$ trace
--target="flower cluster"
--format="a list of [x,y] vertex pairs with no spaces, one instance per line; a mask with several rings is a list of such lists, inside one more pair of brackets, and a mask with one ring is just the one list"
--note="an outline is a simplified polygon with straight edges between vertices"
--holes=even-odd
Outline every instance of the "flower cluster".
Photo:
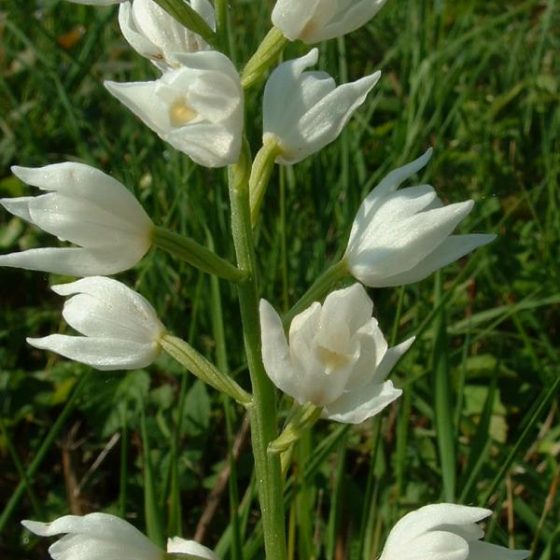
[[[275,164],[294,165],[334,142],[381,78],[378,71],[339,86],[326,72],[307,70],[319,62],[319,50],[315,47],[301,57],[281,63],[271,71],[264,87],[262,103],[262,147],[251,166],[245,131],[245,85],[234,63],[215,47],[216,16],[209,0],[176,0],[197,24],[187,28],[153,0],[72,0],[80,4],[118,5],[118,20],[123,36],[137,53],[151,61],[159,75],[155,80],[130,83],[105,82],[105,88],[168,144],[205,168],[230,167],[233,228],[239,266],[234,266],[196,242],[156,226],[130,191],[111,176],[80,163],[60,163],[36,169],[12,167],[13,174],[47,194],[0,201],[10,213],[78,247],[38,248],[0,256],[1,265],[75,276],[79,280],[51,287],[56,294],[70,297],[63,307],[63,317],[81,336],[55,334],[27,340],[32,346],[57,353],[100,370],[138,369],[151,365],[163,350],[200,378],[253,410],[255,453],[263,454],[256,463],[260,499],[282,504],[278,491],[281,468],[269,468],[270,456],[282,452],[319,417],[355,425],[378,414],[403,393],[387,376],[415,341],[413,336],[390,348],[373,312],[374,306],[364,286],[379,288],[414,283],[493,240],[493,234],[452,234],[475,205],[472,200],[444,205],[431,185],[399,186],[426,166],[432,151],[389,173],[363,201],[352,224],[347,247],[329,283],[322,279],[284,320],[264,298],[257,309],[258,277],[250,222],[257,213]],[[260,389],[251,394],[180,339],[170,335],[146,298],[108,276],[134,267],[153,246],[164,249],[202,270],[233,281],[251,283],[251,297],[240,297],[241,314],[256,335],[246,343],[252,383]],[[480,560],[493,556],[509,560],[525,559],[527,552],[514,552],[479,541],[484,534],[477,523],[489,515],[490,510],[447,504],[427,506],[402,518],[391,531],[380,560]],[[48,550],[54,560],[142,559],[161,560],[175,556],[188,559],[217,560],[214,553],[200,544],[178,538],[170,539],[165,553],[125,521],[107,514],[95,513],[82,517],[64,516],[49,524],[25,521],[23,526],[39,536],[65,535]],[[277,0],[272,13],[271,45],[263,41],[267,54],[252,63],[253,73],[264,79],[273,53],[288,40],[312,44],[345,35],[370,21],[386,0]],[[294,400],[294,413],[276,441],[267,435],[277,430],[275,415],[258,395],[272,395],[274,385]],[[271,549],[267,538],[274,507],[263,508],[263,525],[268,555]],[[352,277],[359,282],[330,292],[341,278]]]

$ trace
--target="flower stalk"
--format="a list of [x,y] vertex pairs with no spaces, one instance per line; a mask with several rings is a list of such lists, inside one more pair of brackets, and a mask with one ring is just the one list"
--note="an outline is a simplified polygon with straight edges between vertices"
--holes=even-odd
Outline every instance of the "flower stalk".
[[270,443],[268,448],[269,452],[273,454],[282,453],[288,450],[301,436],[304,431],[312,427],[321,415],[321,408],[316,406],[311,403],[307,403],[298,407],[282,432],[274,441]]
[[345,259],[341,259],[322,273],[311,286],[282,318],[283,323],[285,326],[289,325],[294,317],[315,301],[321,300],[331,289],[334,286],[349,275],[348,266]]
[[274,27],[272,27],[246,65],[242,73],[241,82],[244,89],[248,89],[263,77],[267,70],[275,61],[281,53],[288,41],[281,31]]
[[281,150],[276,137],[271,135],[264,138],[262,147],[256,155],[253,163],[249,180],[250,202],[251,220],[252,226],[256,224],[264,196],[274,167],[275,161]]
[[231,397],[244,406],[248,408],[251,404],[251,396],[235,382],[232,378],[221,372],[210,362],[183,340],[169,334],[164,334],[160,340],[160,347],[172,357],[201,380]]
[[186,262],[202,271],[231,281],[238,282],[244,278],[245,274],[235,266],[226,260],[220,257],[210,250],[188,237],[180,235],[162,227],[156,226],[153,231],[153,245]]
[[253,394],[253,405],[249,408],[250,416],[253,452],[264,534],[266,556],[267,560],[286,560],[286,552],[281,465],[279,455],[268,454],[268,446],[277,436],[277,421],[274,388],[267,376],[262,362],[260,342],[258,283],[254,244],[251,223],[249,197],[250,154],[246,143],[240,161],[229,169],[229,185],[231,205],[232,230],[239,269],[247,274],[246,279],[238,284],[238,293],[243,327],[244,341]]

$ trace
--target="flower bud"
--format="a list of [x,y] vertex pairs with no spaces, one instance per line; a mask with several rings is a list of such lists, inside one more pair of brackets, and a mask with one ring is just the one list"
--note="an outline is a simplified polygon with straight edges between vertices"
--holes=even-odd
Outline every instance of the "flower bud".
[[399,520],[390,532],[383,551],[379,560],[486,560],[490,559],[511,560],[523,560],[529,556],[529,551],[513,551],[496,545],[479,541],[485,533],[476,523],[492,514],[490,510],[481,508],[445,503],[426,506],[409,513]]
[[14,166],[11,171],[22,180],[49,193],[39,196],[0,200],[0,204],[13,214],[64,240],[77,244],[81,248],[38,248],[0,256],[0,265],[77,276],[88,276],[98,274],[112,274],[131,268],[141,259],[151,246],[152,222],[135,197],[119,182],[108,175],[92,167],[78,163],[60,163],[34,169]]
[[289,39],[293,41],[299,39],[306,43],[311,44],[342,36],[364,25],[379,11],[385,2],[384,0],[277,0],[272,13],[272,23]]
[[136,560],[163,560],[170,554],[177,554],[186,560],[219,560],[212,551],[196,542],[176,537],[167,540],[167,553],[161,550],[131,524],[113,515],[102,513],[91,513],[83,516],[70,515],[61,517],[50,523],[45,523],[26,520],[21,524],[34,534],[44,537],[66,534],[48,548],[52,560],[90,560],[134,558]]
[[55,334],[40,338],[28,338],[27,342],[34,347],[55,352],[70,359],[83,363],[99,370],[123,370],[143,368],[151,364],[158,356],[160,349],[159,341],[165,330],[149,302],[139,294],[116,280],[104,277],[89,277],[67,284],[52,286],[54,292],[63,296],[73,296],[64,305],[63,316],[67,323],[84,336],[72,336]]
[[281,319],[269,303],[261,299],[260,312],[263,362],[268,376],[277,387],[292,397],[300,404],[310,403],[323,409],[322,416],[339,422],[357,424],[378,413],[401,395],[402,391],[396,388],[386,378],[392,368],[413,342],[413,337],[390,349],[375,319],[371,317],[373,304],[362,285],[355,284],[347,288],[335,291],[328,295],[323,305],[316,302],[292,320],[289,331],[289,345],[286,339]]
[[[208,44],[198,35],[185,27],[153,0],[134,0],[120,4],[119,9],[119,25],[124,36],[131,46],[141,55],[149,59],[163,71],[171,67],[180,66],[175,58],[174,53],[190,53],[208,49]],[[188,4],[203,18],[210,28],[215,29],[214,9],[208,0],[191,0]]]
[[468,215],[475,203],[471,200],[444,206],[431,185],[420,185],[397,190],[401,183],[411,175],[425,166],[431,156],[431,149],[418,159],[389,173],[371,192],[362,203],[354,220],[345,256],[351,274],[362,283],[371,287],[382,287],[404,285],[422,280],[433,272],[467,254],[476,248],[492,241],[496,235],[487,234],[451,235],[456,226]]
[[336,87],[334,79],[324,72],[317,71],[309,72],[303,71],[308,67],[317,63],[318,49],[313,49],[306,56],[280,64],[272,73],[266,83],[263,100],[263,143],[277,142],[281,154],[275,159],[278,164],[294,164],[319,150],[336,139],[356,109],[364,102],[367,95],[377,82],[381,72],[376,72],[359,80]]

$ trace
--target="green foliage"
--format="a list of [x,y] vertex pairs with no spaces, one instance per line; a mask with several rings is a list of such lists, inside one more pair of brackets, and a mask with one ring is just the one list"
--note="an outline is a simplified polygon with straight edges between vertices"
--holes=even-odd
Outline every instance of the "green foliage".
[[[298,445],[289,475],[286,507],[293,557],[370,559],[380,552],[385,535],[397,518],[413,507],[454,497],[462,503],[489,506],[496,512],[488,530],[493,541],[533,549],[533,560],[552,560],[560,556],[558,385],[560,356],[560,141],[560,11],[556,2],[391,1],[370,24],[345,38],[322,45],[320,65],[342,82],[381,67],[384,75],[367,104],[354,117],[338,142],[294,167],[276,172],[264,201],[257,246],[264,296],[287,310],[343,249],[358,205],[383,174],[433,146],[436,154],[423,175],[448,202],[472,198],[478,201],[463,230],[499,233],[499,240],[441,273],[441,292],[434,290],[433,278],[400,290],[371,291],[382,326],[396,341],[417,333],[417,343],[392,375],[406,395],[380,418],[353,429],[321,422]],[[210,493],[232,461],[226,452],[241,429],[244,411],[189,377],[163,355],[147,372],[99,373],[25,346],[25,337],[61,331],[60,301],[47,287],[62,278],[1,268],[0,318],[0,557],[8,559],[42,557],[18,525],[21,518],[51,519],[64,514],[102,510],[118,512],[157,533],[194,535]],[[0,12],[0,196],[32,194],[10,174],[9,165],[39,166],[66,160],[80,160],[111,173],[135,193],[156,223],[206,243],[209,238],[223,258],[233,257],[223,172],[196,168],[150,132],[102,88],[101,80],[131,81],[155,77],[155,69],[130,50],[118,32],[114,8],[91,8],[63,2],[6,0]],[[210,358],[229,366],[242,386],[247,386],[238,313],[230,288],[154,250],[134,272],[120,275],[151,301],[169,328]],[[224,558],[262,558],[251,456],[246,445],[240,445],[228,491],[225,485],[210,524],[199,529]],[[271,2],[237,2],[230,18],[230,54],[240,68],[266,33]],[[5,252],[57,242],[4,213],[0,214],[0,249]],[[247,123],[253,154],[260,146],[260,122]],[[227,503],[239,493],[239,513],[234,525]],[[252,89],[247,104],[253,110],[260,104],[259,87]],[[148,514],[162,511],[163,527],[142,512],[146,501]],[[285,57],[304,53],[303,44],[290,44]],[[517,525],[506,522],[514,510]]]

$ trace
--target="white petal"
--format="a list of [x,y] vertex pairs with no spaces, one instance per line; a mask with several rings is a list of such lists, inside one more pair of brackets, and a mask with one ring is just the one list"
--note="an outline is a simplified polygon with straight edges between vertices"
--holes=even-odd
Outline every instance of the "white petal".
[[140,251],[123,254],[121,247],[103,248],[96,249],[68,248],[39,248],[0,256],[0,266],[5,266],[73,276],[108,275],[123,271],[133,266],[138,262],[145,251],[140,256]]
[[476,249],[493,241],[497,236],[493,234],[469,234],[465,235],[453,235],[449,237],[431,253],[428,255],[419,263],[411,269],[393,276],[384,277],[382,287],[397,286],[412,283],[422,280],[437,270],[455,261]]
[[386,544],[383,552],[379,560],[467,560],[469,557],[469,545],[464,539],[454,534],[443,531],[433,531],[419,536],[413,539],[409,539],[398,543],[392,540],[393,545]]
[[323,349],[319,345],[317,339],[321,323],[322,307],[317,301],[295,317],[290,325],[289,342],[292,367],[296,375],[297,389],[294,396],[299,403],[310,402],[318,406],[331,402],[341,395],[350,373],[349,368],[339,368],[331,375],[329,364],[325,360]]
[[83,334],[94,336],[110,336],[124,338],[137,342],[151,343],[158,339],[164,328],[151,304],[140,294],[122,283],[111,278],[97,277],[84,278],[68,284],[53,285],[52,289],[55,293],[65,296],[76,294],[86,296],[90,299],[78,298],[82,306],[72,303],[76,296],[66,303],[63,313],[65,320],[74,328]]
[[145,253],[151,244],[149,238],[152,227],[151,222],[146,216],[146,221],[131,219],[126,215],[121,215],[104,207],[99,207],[88,200],[66,196],[58,193],[51,193],[35,197],[27,203],[29,215],[33,224],[64,241],[68,241],[88,248],[119,245],[125,250],[129,250],[129,245],[142,244]]
[[350,237],[349,248],[353,246],[356,242],[356,237],[360,237],[362,233],[368,226],[375,212],[386,196],[397,190],[400,185],[407,179],[426,165],[432,156],[433,149],[429,148],[424,154],[415,160],[407,164],[388,173],[363,201],[354,220]]
[[281,319],[272,306],[266,300],[261,299],[259,308],[260,316],[262,347],[262,357],[264,366],[267,374],[275,386],[292,397],[297,398],[298,385],[297,384],[297,373],[293,370],[290,358],[290,352],[284,331]]
[[379,382],[383,381],[403,355],[405,354],[412,345],[415,340],[414,336],[401,343],[388,349],[376,369],[375,375],[375,379]]
[[390,380],[383,383],[370,383],[364,386],[355,391],[346,393],[334,402],[328,404],[324,409],[323,416],[332,420],[344,423],[358,424],[375,415],[382,411],[385,407],[402,395],[402,390],[395,388]]
[[126,106],[130,110],[155,132],[160,135],[166,131],[170,125],[168,107],[157,98],[156,93],[157,82],[142,82],[120,83],[105,80],[104,85],[108,91]]
[[318,89],[327,93],[335,87],[334,80],[324,73],[311,72],[315,78],[314,83],[310,81],[305,88],[300,87],[300,82],[305,69],[317,63],[319,52],[315,47],[302,57],[282,63],[272,72],[266,83],[263,96],[263,132],[276,134],[281,137],[285,136],[292,126],[295,120],[299,118],[308,108],[308,103],[315,100],[306,98],[306,93],[313,96]]
[[[108,560],[119,560],[115,553],[120,552],[120,558],[135,558],[135,560],[160,560],[162,555],[160,550],[141,533],[130,524],[119,518],[112,515],[101,513],[93,513],[83,516],[66,516],[59,518],[51,523],[43,523],[31,521],[22,521],[23,525],[30,531],[41,536],[52,536],[63,533],[70,533],[71,539],[65,537],[50,547],[49,551],[55,560],[95,560],[101,558]],[[74,551],[68,550],[76,546]]]
[[229,128],[219,124],[209,124],[199,123],[191,126],[186,126],[162,136],[169,144],[188,155],[194,162],[207,167],[221,167],[234,163],[238,160],[241,147],[241,132],[237,135],[232,134]]
[[304,29],[314,14],[321,0],[305,0],[305,2],[298,0],[277,0],[272,13],[271,18],[273,25],[282,31],[286,38],[292,41],[298,39]]
[[[367,95],[378,81],[381,73],[377,72],[371,76],[367,76],[355,82],[341,85],[312,107],[301,119],[298,125],[304,145],[300,146],[286,146],[288,153],[283,159],[282,163],[296,163],[311,154],[316,152],[336,139],[341,132],[355,110],[364,102]],[[298,151],[292,153],[294,149]]]
[[7,211],[16,216],[30,223],[33,222],[29,210],[29,204],[37,197],[29,196],[31,197],[8,198],[0,199],[0,203]]
[[141,227],[152,222],[137,200],[120,182],[105,173],[88,165],[72,162],[58,163],[38,168],[27,168],[14,166],[10,169],[17,177],[26,183],[44,190],[57,192],[73,198],[87,200],[99,207],[111,212]]
[[323,26],[318,28],[316,32],[305,38],[306,42],[313,43],[319,42],[342,36],[355,30],[364,25],[375,16],[384,4],[386,0],[358,0],[348,7],[344,6],[344,11]]
[[126,340],[121,340],[110,338],[95,338],[79,337],[54,334],[41,338],[26,338],[29,344],[39,349],[52,351],[72,360],[80,362],[102,371],[140,369],[148,366],[156,359],[159,353],[159,347],[155,342],[151,344],[143,344]]
[[371,320],[371,316],[373,311],[373,303],[364,288],[359,284],[355,283],[347,288],[341,289],[330,293],[326,298],[322,307],[320,329],[323,329],[338,322],[347,326],[349,331],[352,333],[356,332],[359,328]]
[[212,71],[225,74],[234,80],[238,80],[238,72],[230,59],[226,56],[218,51],[209,50],[193,53],[180,53],[176,54],[176,59],[185,67],[192,70],[196,69],[206,71]]
[[357,278],[365,279],[364,283],[371,286],[382,285],[384,279],[410,269],[415,266],[442,244],[455,228],[473,208],[473,201],[466,201],[439,208],[425,211],[395,224],[387,223],[392,235],[384,244],[374,245],[359,249],[355,254],[351,252],[347,253],[350,270]]
[[428,505],[409,513],[399,520],[391,531],[387,541],[386,547],[399,546],[403,543],[408,543],[425,532],[437,530],[443,527],[458,526],[474,524],[491,515],[491,510],[480,508],[447,503],[441,503]]
[[208,548],[192,540],[187,540],[177,537],[168,539],[167,544],[167,553],[173,553],[186,554],[190,557],[205,560],[219,560],[217,556]]
[[140,32],[135,23],[132,8],[132,2],[125,1],[119,7],[118,19],[120,28],[123,35],[129,44],[141,55],[151,59],[160,60],[164,58],[161,48],[150,41],[145,35]]

